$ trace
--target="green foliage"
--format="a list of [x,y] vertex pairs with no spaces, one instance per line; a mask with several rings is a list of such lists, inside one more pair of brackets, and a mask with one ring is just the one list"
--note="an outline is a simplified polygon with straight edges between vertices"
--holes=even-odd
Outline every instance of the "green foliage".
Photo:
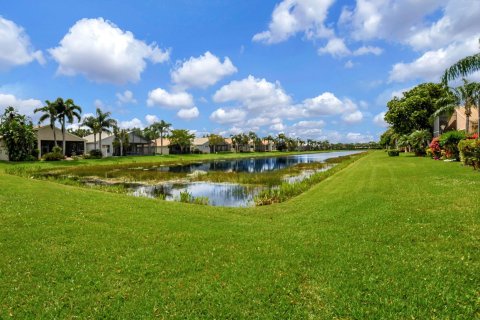
[[64,159],[64,157],[62,153],[60,152],[50,152],[43,155],[42,159],[46,161],[59,161]]
[[89,159],[101,159],[103,156],[102,151],[98,149],[94,149],[89,152]]
[[387,103],[388,110],[385,115],[385,119],[392,127],[395,132],[401,134],[409,134],[416,130],[432,130],[431,119],[431,115],[439,108],[438,101],[451,95],[446,88],[440,84],[430,83],[425,83],[419,85],[412,89],[404,93],[402,98],[395,97]]
[[429,143],[432,138],[432,136],[429,130],[416,130],[410,134],[409,138],[408,138],[410,145],[414,151],[417,156],[421,156],[425,154],[425,150]]
[[181,129],[176,129],[171,131],[170,140],[170,145],[178,145],[180,148],[182,153],[191,145],[193,140],[195,137],[195,135],[187,130]]
[[389,149],[387,153],[388,153],[388,156],[392,157],[399,156],[400,151],[396,149]]
[[465,140],[461,140],[458,144],[459,153],[460,161],[465,165],[473,166],[475,170],[480,168],[480,140],[476,139],[467,139]]
[[181,191],[179,197],[179,202],[185,203],[189,203],[203,205],[207,205],[209,204],[209,200],[208,197],[194,197],[187,191]]
[[12,107],[7,107],[0,119],[0,135],[4,141],[7,149],[10,161],[29,161],[35,159],[33,155],[35,150],[36,138],[33,128],[32,122],[25,116],[20,114]]
[[458,160],[460,159],[458,145],[460,141],[466,138],[466,133],[463,131],[459,131],[453,130],[455,131],[450,131],[446,132],[440,136],[439,143],[442,148],[446,151],[446,157],[449,158]]
[[450,81],[455,79],[461,76],[465,77],[474,72],[480,70],[480,53],[475,54],[459,60],[453,65],[446,69],[444,74],[442,78],[442,83],[446,84]]

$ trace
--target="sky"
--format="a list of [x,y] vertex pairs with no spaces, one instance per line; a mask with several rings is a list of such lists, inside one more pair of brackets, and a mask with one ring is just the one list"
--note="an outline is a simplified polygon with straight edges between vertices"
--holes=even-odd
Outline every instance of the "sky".
[[38,122],[38,116],[33,110],[58,97],[73,99],[83,110],[85,116],[92,115],[97,107],[110,112],[122,128],[143,127],[161,119],[171,123],[174,128],[192,130],[198,136],[210,133],[226,135],[254,131],[263,136],[281,133],[304,139],[328,140],[332,142],[364,142],[377,140],[386,127],[383,117],[389,100],[420,83],[431,81],[438,82],[445,68],[463,57],[479,52],[480,24],[480,0],[368,0],[346,1],[322,0],[215,0],[69,1],[36,1],[0,1],[0,112],[11,105]]

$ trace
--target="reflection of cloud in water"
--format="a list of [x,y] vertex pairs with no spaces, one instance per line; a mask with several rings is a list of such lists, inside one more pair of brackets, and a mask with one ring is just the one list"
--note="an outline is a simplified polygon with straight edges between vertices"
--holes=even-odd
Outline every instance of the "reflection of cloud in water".
[[178,201],[181,192],[187,192],[195,198],[200,197],[208,197],[210,205],[221,206],[235,207],[252,206],[254,203],[254,197],[260,190],[260,188],[248,188],[248,187],[236,184],[200,182],[193,182],[186,184],[180,184],[166,183],[154,186],[139,186],[135,188],[132,194],[135,196],[154,198],[163,197],[169,201]]

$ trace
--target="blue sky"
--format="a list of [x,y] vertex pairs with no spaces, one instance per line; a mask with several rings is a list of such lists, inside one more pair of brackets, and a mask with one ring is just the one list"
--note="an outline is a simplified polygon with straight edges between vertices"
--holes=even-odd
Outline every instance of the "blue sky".
[[72,98],[88,115],[98,107],[111,112],[123,127],[143,127],[159,119],[171,122],[174,127],[193,130],[199,135],[211,132],[227,135],[252,130],[262,135],[284,133],[297,137],[346,142],[376,141],[385,128],[383,117],[387,100],[424,81],[437,81],[445,68],[462,57],[478,52],[480,1],[462,0],[424,0],[420,1],[378,0],[341,1],[325,0],[289,0],[195,1],[191,0],[131,1],[0,1],[0,111],[10,104],[36,120],[33,110],[47,99]]

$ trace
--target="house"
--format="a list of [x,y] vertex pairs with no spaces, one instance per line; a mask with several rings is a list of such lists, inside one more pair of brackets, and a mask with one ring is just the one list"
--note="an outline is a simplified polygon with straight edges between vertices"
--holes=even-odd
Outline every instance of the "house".
[[434,119],[434,138],[440,135],[444,132],[454,130],[464,130],[469,133],[473,133],[477,131],[478,127],[478,120],[479,114],[478,109],[471,108],[471,115],[469,118],[469,128],[466,128],[466,124],[465,107],[460,107],[455,109],[452,115],[443,114],[439,116]]
[[206,153],[221,152],[230,152],[234,151],[231,139],[223,139],[223,142],[215,145],[215,146],[211,145],[208,137],[204,137],[202,138],[195,138],[192,144],[192,152],[198,152],[208,154]]
[[[39,159],[46,153],[52,152],[53,148],[55,145],[54,139],[54,135],[53,131],[51,127],[47,125],[47,126],[36,127],[33,129],[37,137],[37,148],[39,151]],[[87,143],[85,139],[72,134],[66,131],[65,134],[65,155],[68,156],[76,155],[80,155],[84,154],[86,147],[85,143]],[[63,137],[61,129],[54,127],[58,147],[62,147],[63,143]]]
[[[101,148],[103,157],[126,155],[154,155],[154,147],[152,141],[143,138],[137,135],[131,130],[128,134],[128,145],[124,146],[124,151],[120,153],[120,145],[115,143],[115,138],[114,134],[110,133],[102,132],[102,148]],[[95,142],[95,138],[93,134],[85,137],[86,141],[86,147],[87,153],[95,149],[99,149],[99,134],[96,135],[96,145]]]
[[[170,140],[166,138],[163,138],[163,142],[162,144],[162,139],[159,138],[153,141],[154,153],[157,154],[162,154],[166,155],[170,154]],[[163,144],[163,148],[162,146]]]
[[259,144],[255,145],[255,151],[258,152],[269,152],[276,151],[276,146],[274,142],[272,141],[266,140],[262,140]]
[[[39,158],[40,158],[47,153],[52,152],[55,145],[54,132],[50,126],[33,127],[33,130],[37,138],[36,148],[39,150]],[[86,140],[68,132],[65,132],[65,155],[68,156],[84,154],[86,147]],[[9,160],[7,148],[2,138],[0,139],[0,160],[8,161]],[[61,148],[63,144],[63,137],[61,129],[54,127],[57,145]]]

